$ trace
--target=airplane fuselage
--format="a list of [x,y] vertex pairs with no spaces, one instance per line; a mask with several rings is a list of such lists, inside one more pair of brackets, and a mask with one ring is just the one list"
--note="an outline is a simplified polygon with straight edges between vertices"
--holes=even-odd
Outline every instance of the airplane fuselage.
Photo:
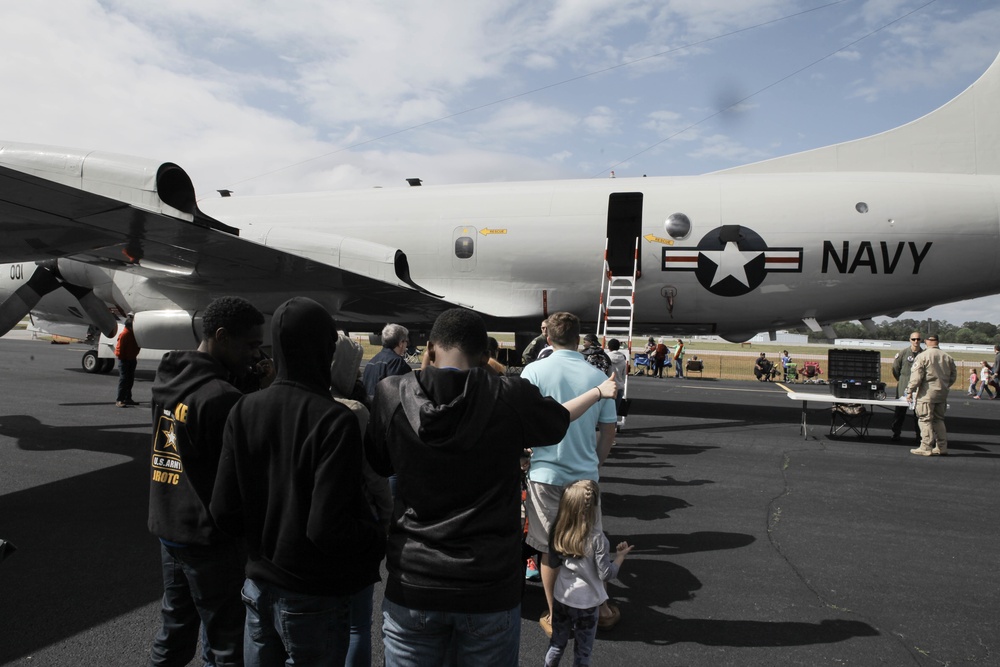
[[[596,321],[606,243],[618,272],[632,274],[635,238],[639,240],[635,306],[635,330],[647,333],[716,333],[736,340],[767,330],[893,314],[1000,291],[998,263],[1000,177],[877,173],[730,175],[426,187],[208,200],[199,203],[204,212],[239,230],[241,238],[281,249],[309,247],[310,258],[340,266],[345,260],[341,239],[359,239],[404,250],[414,282],[433,293],[486,315],[495,329],[531,330],[546,313],[567,310],[578,314],[590,327]],[[173,289],[135,274],[59,259],[60,272],[72,283],[91,286],[98,297],[124,311],[201,310],[217,292]],[[55,321],[86,320],[71,297],[57,292],[43,299],[36,313]],[[11,293],[31,275],[31,262],[0,266],[0,297]],[[292,292],[246,293],[268,311]],[[691,222],[686,235],[667,222],[681,213]],[[344,323],[359,330],[379,328],[376,321]],[[324,301],[322,285],[309,295]]]
[[[321,244],[324,234],[341,235],[399,247],[407,254],[413,279],[431,292],[500,320],[529,321],[555,311],[570,310],[588,321],[596,320],[606,239],[626,235],[625,247],[640,238],[635,320],[640,331],[672,333],[717,333],[736,338],[761,331],[801,325],[806,317],[825,322],[894,314],[952,300],[995,293],[1000,287],[996,272],[999,232],[1000,177],[865,173],[812,174],[732,175],[428,187],[298,195],[216,199],[199,202],[204,212],[240,230],[241,237],[267,244],[270,236],[297,234]],[[681,212],[691,222],[688,234],[671,236],[666,220]],[[625,196],[637,221],[615,214],[616,200]],[[631,253],[620,265],[632,271]],[[315,250],[336,257],[336,248]]]
[[457,304],[485,314],[492,329],[534,333],[542,316],[562,309],[577,313],[592,331],[599,316],[606,259],[612,276],[635,276],[634,330],[645,333],[715,333],[738,341],[759,332],[802,326],[831,333],[830,323],[899,313],[1000,292],[1000,56],[983,76],[951,101],[923,117],[880,134],[699,176],[408,187],[326,193],[196,199],[193,182],[177,164],[85,150],[16,143],[0,144],[0,260],[25,262],[21,269],[0,270],[0,329],[6,330],[27,313],[42,311],[54,291],[69,290],[84,317],[107,334],[117,327],[106,307],[136,311],[136,334],[167,348],[190,344],[200,310],[220,294],[243,294],[267,314],[292,295],[313,296],[351,330],[378,330],[386,320],[427,328],[441,310]]

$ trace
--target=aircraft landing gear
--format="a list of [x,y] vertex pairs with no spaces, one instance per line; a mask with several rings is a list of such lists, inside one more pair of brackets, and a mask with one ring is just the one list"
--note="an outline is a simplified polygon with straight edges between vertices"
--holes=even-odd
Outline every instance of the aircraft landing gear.
[[88,350],[83,355],[81,362],[82,368],[89,373],[96,373],[105,374],[111,371],[114,367],[114,359],[107,359],[99,358],[96,350]]

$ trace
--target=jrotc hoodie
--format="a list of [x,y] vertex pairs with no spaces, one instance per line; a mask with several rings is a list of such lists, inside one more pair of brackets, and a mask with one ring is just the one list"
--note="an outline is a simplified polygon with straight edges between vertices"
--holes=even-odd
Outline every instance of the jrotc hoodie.
[[217,529],[209,510],[222,443],[224,428],[229,411],[242,395],[227,381],[228,371],[209,354],[197,351],[171,351],[164,356],[158,368],[152,389],[153,428],[148,528],[151,532],[165,542],[180,545],[211,545],[232,540]]

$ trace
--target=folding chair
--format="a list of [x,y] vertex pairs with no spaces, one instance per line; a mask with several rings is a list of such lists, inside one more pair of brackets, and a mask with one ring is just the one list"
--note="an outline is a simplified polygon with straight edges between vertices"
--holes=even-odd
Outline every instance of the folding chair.
[[811,361],[805,361],[803,367],[800,372],[801,376],[804,378],[804,382],[818,382],[819,376],[822,372],[820,368],[819,362]]
[[792,382],[798,380],[797,363],[795,362],[790,362],[785,365],[784,369],[784,373],[783,382]]
[[634,368],[633,375],[637,376],[646,374],[646,372],[652,375],[652,362],[647,354],[643,353],[634,353],[633,366]]
[[860,404],[848,404],[838,403],[831,408],[831,423],[829,435],[835,438],[842,433],[847,434],[853,432],[858,439],[867,438],[869,425],[873,413]]

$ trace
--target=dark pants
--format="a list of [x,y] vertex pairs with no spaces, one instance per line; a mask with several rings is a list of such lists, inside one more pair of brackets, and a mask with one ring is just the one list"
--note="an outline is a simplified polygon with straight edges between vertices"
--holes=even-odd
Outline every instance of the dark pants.
[[207,663],[218,667],[243,664],[243,634],[245,612],[240,593],[244,579],[245,558],[237,545],[170,547],[161,544],[161,558],[164,588],[161,611],[162,624],[150,652],[150,666],[186,666],[195,655],[200,630],[206,645]]
[[343,665],[347,656],[350,632],[350,597],[314,595],[295,592],[258,580],[246,579],[242,595],[247,608],[245,650],[245,667],[269,667],[277,665]]
[[589,665],[597,630],[599,607],[584,609],[575,609],[554,599],[552,622],[553,632],[544,661],[545,667],[552,667],[559,664],[563,653],[571,636],[574,640],[574,665]]
[[127,360],[119,359],[119,381],[116,402],[132,401],[132,390],[137,364],[137,360]]
[[[894,415],[891,427],[892,433],[895,436],[901,436],[901,431],[905,423],[907,413],[909,408],[902,406],[894,408]],[[913,420],[914,431],[919,444],[920,441],[920,435],[919,424],[914,413]]]
[[350,639],[346,659],[343,664],[347,667],[370,667],[372,644],[371,640],[374,584],[350,596]]

